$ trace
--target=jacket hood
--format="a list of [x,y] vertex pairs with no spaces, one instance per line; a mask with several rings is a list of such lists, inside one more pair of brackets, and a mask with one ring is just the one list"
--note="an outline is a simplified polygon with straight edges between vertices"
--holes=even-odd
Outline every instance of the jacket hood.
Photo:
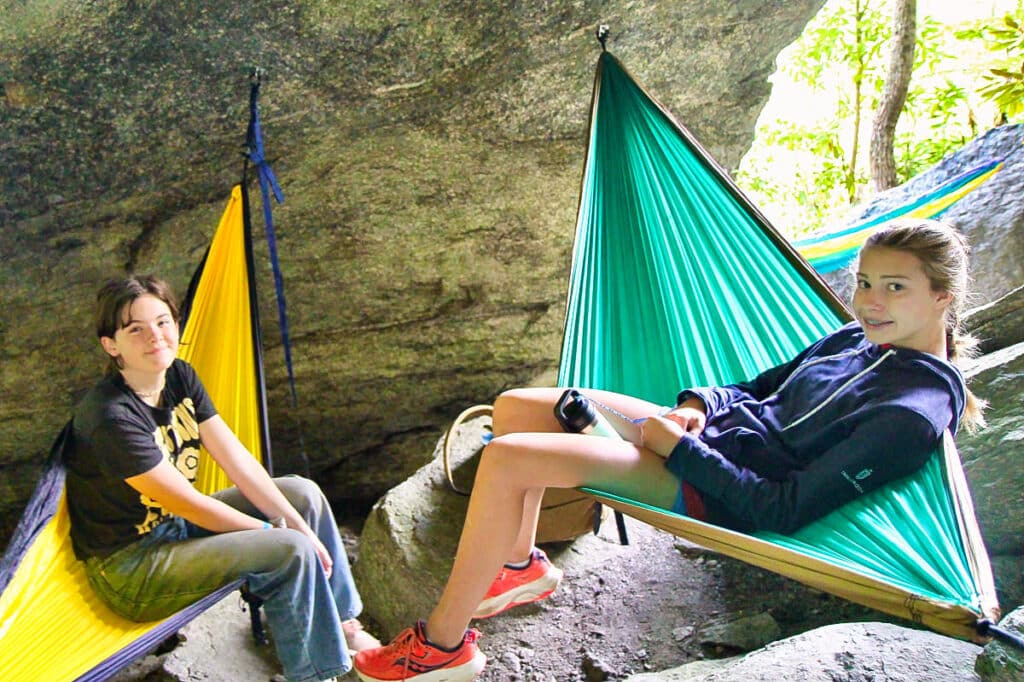
[[950,426],[951,431],[955,434],[959,427],[966,405],[967,388],[965,379],[960,369],[950,362],[929,353],[896,346],[871,344],[866,339],[859,323],[853,322],[849,326],[855,334],[860,336],[865,345],[873,346],[880,354],[890,349],[895,350],[898,361],[912,371],[927,371],[937,377],[948,387],[953,403],[953,421]]

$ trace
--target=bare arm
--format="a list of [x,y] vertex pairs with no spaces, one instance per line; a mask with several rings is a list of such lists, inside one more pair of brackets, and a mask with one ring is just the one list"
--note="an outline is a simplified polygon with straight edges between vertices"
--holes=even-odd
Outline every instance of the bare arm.
[[262,520],[245,514],[214,498],[200,493],[191,484],[169,461],[163,460],[159,464],[142,474],[125,479],[130,486],[171,513],[181,517],[201,527],[214,532],[224,532],[251,529],[261,529],[265,526]]
[[199,424],[200,440],[211,456],[221,467],[230,479],[248,500],[269,518],[283,517],[289,528],[305,531],[309,530],[305,521],[279,490],[264,467],[252,456],[218,414]]
[[269,518],[283,518],[288,528],[295,529],[308,537],[314,546],[328,576],[334,563],[328,552],[314,532],[281,492],[261,464],[252,456],[218,414],[199,424],[200,440],[209,453],[248,500]]

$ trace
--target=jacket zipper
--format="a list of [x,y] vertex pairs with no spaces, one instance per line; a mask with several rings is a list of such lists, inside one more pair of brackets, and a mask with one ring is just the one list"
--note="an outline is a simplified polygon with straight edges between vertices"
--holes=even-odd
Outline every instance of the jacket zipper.
[[[820,411],[838,395],[862,376],[874,369],[889,357],[897,352],[893,349],[889,349],[872,364],[859,372],[851,378],[809,412],[782,429],[784,431],[788,430],[802,423],[813,416]],[[829,359],[851,354],[847,353],[820,359],[814,363],[809,363],[803,367],[808,367],[819,362]],[[776,392],[781,391],[798,372],[795,372]],[[859,354],[859,351],[852,354]]]
[[839,353],[815,359],[805,363],[796,368],[793,372],[776,390],[771,393],[768,397],[772,397],[780,392],[797,376],[806,369],[820,363],[829,361],[838,358],[844,358],[850,356],[856,356],[866,351],[866,349],[861,349],[857,350],[850,350]]

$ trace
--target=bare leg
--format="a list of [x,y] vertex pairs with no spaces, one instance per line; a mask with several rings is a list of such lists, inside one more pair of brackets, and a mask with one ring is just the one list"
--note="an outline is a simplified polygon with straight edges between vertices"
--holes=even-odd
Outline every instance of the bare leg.
[[505,562],[510,563],[521,563],[529,558],[536,543],[536,532],[545,488],[535,488],[527,491],[524,497],[524,502],[519,531]]
[[[494,404],[493,427],[495,436],[517,433],[543,432],[562,433],[563,429],[555,417],[553,407],[565,389],[552,387],[520,388],[507,391],[498,397]],[[527,560],[535,544],[536,530],[544,489],[536,488],[526,493],[519,532],[506,561],[508,564]],[[650,402],[613,392],[587,389],[585,394],[633,418],[638,418],[656,414],[661,407]]]
[[[656,454],[627,442],[591,436],[553,432],[561,430],[551,411],[560,389],[527,389],[502,395],[495,405],[495,439],[486,447],[481,460],[453,568],[439,603],[426,621],[428,638],[442,646],[457,646],[477,606],[503,564],[511,556],[524,535],[524,517],[532,516],[527,525],[536,523],[535,508],[545,487],[592,486],[657,506],[671,507],[679,484]],[[594,397],[633,417],[656,413],[657,405],[617,394],[593,392]],[[511,432],[506,429],[532,428],[540,432]],[[539,409],[546,402],[546,415]]]

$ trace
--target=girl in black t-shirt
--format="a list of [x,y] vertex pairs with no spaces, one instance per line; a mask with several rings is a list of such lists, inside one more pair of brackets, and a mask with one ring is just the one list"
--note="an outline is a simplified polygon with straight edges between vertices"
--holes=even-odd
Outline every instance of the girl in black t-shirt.
[[[74,448],[67,461],[67,494],[74,551],[85,564],[92,589],[117,613],[137,622],[164,618],[239,578],[247,580],[250,592],[262,599],[277,652],[288,680],[305,682],[328,679],[346,672],[351,666],[350,652],[380,645],[355,619],[362,607],[330,506],[314,482],[295,476],[272,479],[221,419],[192,367],[175,357],[178,345],[177,307],[166,283],[150,275],[110,281],[97,294],[96,334],[111,363],[108,374],[80,401],[74,416]],[[193,487],[201,444],[237,487],[207,496]]]

